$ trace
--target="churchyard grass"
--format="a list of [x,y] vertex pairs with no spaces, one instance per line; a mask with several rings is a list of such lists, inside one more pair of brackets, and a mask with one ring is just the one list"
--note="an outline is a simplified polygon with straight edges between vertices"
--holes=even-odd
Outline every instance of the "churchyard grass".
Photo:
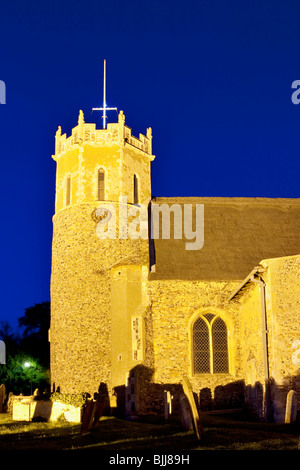
[[82,436],[79,435],[81,425],[69,423],[25,422],[12,421],[10,414],[2,413],[0,417],[0,451],[9,450],[69,450],[73,449],[86,450],[120,451],[124,450],[172,452],[199,450],[297,450],[299,439],[299,421],[292,424],[277,424],[249,422],[226,417],[203,415],[202,420],[204,428],[203,439],[199,442],[193,432],[184,430],[177,420],[172,419],[167,423],[162,420],[149,419],[142,421],[127,421],[110,417],[101,419],[100,424],[98,428]]

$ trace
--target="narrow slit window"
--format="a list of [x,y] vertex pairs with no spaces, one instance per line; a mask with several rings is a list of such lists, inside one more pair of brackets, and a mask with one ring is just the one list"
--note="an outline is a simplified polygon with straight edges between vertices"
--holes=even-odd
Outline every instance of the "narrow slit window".
[[100,201],[105,199],[105,174],[103,169],[99,169],[101,170],[98,170],[98,200]]
[[136,175],[134,173],[133,190],[133,202],[134,204],[138,204],[139,200],[138,187],[138,179]]
[[67,178],[66,185],[66,206],[70,205],[71,201],[71,177],[70,174]]

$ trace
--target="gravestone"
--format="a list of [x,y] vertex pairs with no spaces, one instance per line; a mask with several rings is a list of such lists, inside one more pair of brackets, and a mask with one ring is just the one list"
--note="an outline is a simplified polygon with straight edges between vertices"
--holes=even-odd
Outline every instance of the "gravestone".
[[99,396],[96,401],[94,408],[94,415],[91,427],[94,429],[98,427],[100,419],[103,414],[103,410],[104,411],[107,404],[107,401],[105,396]]
[[6,364],[6,346],[4,342],[5,341],[0,340],[0,364]]
[[96,407],[96,403],[93,399],[89,399],[86,403],[82,418],[82,422],[80,434],[81,436],[88,432],[91,429],[94,417]]
[[170,391],[165,390],[164,393],[164,414],[166,421],[172,413],[172,401],[173,397],[170,392]]
[[288,392],[286,406],[285,419],[285,423],[291,423],[295,421],[296,421],[297,413],[297,395],[295,390],[291,390]]
[[190,406],[187,397],[183,394],[180,398],[181,417],[181,421],[184,428],[188,430],[193,430],[193,420]]
[[191,384],[187,377],[183,377],[183,390],[186,397],[188,401],[191,411],[193,422],[195,432],[198,440],[201,440],[203,433],[203,429],[199,416],[198,411],[195,400]]
[[4,411],[4,404],[6,396],[6,389],[4,384],[1,384],[0,387],[0,413],[3,413]]
[[11,413],[12,411],[13,403],[13,399],[14,397],[13,392],[9,392],[7,404],[7,409],[8,413]]

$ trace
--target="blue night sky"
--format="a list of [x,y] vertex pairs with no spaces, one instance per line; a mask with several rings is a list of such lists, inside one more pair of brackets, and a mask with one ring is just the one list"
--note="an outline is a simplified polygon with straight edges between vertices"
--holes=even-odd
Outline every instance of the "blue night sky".
[[[101,105],[103,60],[107,59],[107,104],[124,111],[127,124],[136,136],[150,126],[153,130],[153,152],[156,156],[152,169],[152,196],[208,196],[299,197],[300,138],[300,107],[291,102],[291,83],[300,78],[300,2],[296,0],[159,0],[56,1],[2,0],[0,8],[0,79],[6,83],[6,105],[0,105],[1,222],[1,305],[0,320],[9,321],[14,328],[26,308],[49,299],[51,260],[52,216],[54,212],[55,164],[51,157],[54,152],[54,136],[59,124],[68,135],[77,122],[79,109],[83,110],[87,122],[95,122],[101,128],[101,113],[91,113],[91,108]],[[116,121],[116,112],[110,112],[109,121]]]

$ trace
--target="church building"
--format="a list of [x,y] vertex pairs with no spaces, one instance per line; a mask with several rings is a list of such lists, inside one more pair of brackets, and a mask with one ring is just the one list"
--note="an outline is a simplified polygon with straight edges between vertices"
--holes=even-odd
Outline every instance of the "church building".
[[[107,391],[112,412],[124,416],[137,416],[151,413],[164,414],[164,392],[170,391],[174,413],[179,409],[182,379],[188,377],[201,410],[245,409],[257,418],[283,422],[288,391],[295,390],[300,401],[300,199],[287,199],[220,197],[151,197],[152,129],[148,128],[145,135],[133,136],[121,110],[118,115],[118,122],[107,124],[102,130],[87,122],[80,110],[77,124],[68,137],[59,127],[55,138],[56,192],[52,250],[50,343],[51,347],[51,389],[66,394],[88,393],[92,396],[104,387]],[[139,211],[143,212],[140,235],[134,229],[140,221]],[[199,229],[199,240],[192,240],[189,232],[196,234],[195,227]],[[184,227],[190,221],[193,227]]]

